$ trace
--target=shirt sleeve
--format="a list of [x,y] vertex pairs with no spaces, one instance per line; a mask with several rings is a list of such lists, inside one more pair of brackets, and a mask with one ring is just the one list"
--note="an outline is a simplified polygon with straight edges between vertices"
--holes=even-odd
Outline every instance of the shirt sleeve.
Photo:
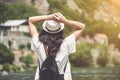
[[74,34],[72,34],[65,39],[66,41],[69,53],[71,54],[76,52],[76,42]]
[[38,34],[37,34],[33,36],[31,42],[31,50],[35,51],[35,50],[38,46],[39,39],[38,38]]
[[33,80],[39,80],[39,65],[36,70],[35,77],[35,79]]

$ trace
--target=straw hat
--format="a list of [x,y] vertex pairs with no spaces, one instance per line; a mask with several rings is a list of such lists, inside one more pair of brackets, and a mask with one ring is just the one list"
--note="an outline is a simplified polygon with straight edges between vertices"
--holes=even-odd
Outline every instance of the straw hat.
[[44,30],[49,33],[57,33],[63,30],[64,28],[64,24],[60,22],[57,22],[53,20],[45,20],[43,24],[43,30]]

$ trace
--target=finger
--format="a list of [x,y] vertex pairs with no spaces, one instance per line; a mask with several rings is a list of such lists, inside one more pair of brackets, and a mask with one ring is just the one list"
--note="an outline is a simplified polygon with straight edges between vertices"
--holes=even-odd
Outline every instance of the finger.
[[54,14],[56,15],[54,16],[59,17],[59,14],[57,13]]
[[54,14],[53,17],[58,20],[61,18],[56,14]]
[[54,21],[59,22],[57,19],[53,19]]
[[50,15],[51,17],[52,20],[54,18],[53,15],[53,14]]
[[57,16],[61,17],[63,15],[59,12],[58,11]]
[[56,19],[57,17],[54,13],[53,17]]

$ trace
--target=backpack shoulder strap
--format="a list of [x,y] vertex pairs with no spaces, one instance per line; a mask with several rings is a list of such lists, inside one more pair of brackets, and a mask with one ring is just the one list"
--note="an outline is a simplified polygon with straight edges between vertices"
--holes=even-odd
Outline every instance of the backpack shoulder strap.
[[[48,55],[47,46],[43,44],[46,55],[47,57]],[[38,60],[39,72],[40,75],[40,61]]]
[[68,60],[67,60],[64,68],[64,73],[65,71],[67,66]]

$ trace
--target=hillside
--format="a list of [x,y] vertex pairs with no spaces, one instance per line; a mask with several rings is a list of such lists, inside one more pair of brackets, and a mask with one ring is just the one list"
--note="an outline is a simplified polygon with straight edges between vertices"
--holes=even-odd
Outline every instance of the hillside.
[[33,7],[37,8],[38,12],[40,12],[42,14],[47,14],[48,12],[49,5],[47,1],[48,0],[0,0],[0,2],[7,3],[12,3],[10,4],[15,3],[24,3],[28,5],[32,5]]
[[[120,25],[119,20],[120,22],[120,14],[119,16],[120,10],[120,5],[119,7],[120,3],[120,0],[105,0],[107,1],[103,0],[97,1],[95,2],[95,0],[90,0],[92,1],[88,3],[91,3],[91,5],[88,5],[88,8],[91,8],[91,10],[94,10],[94,16],[93,16],[95,20],[103,20],[107,22],[111,22],[115,25]],[[34,7],[38,9],[38,10],[41,14],[45,14],[49,13],[49,7],[50,5],[47,0],[0,0],[0,2],[11,3],[18,3],[22,2],[27,4],[29,5],[33,5]],[[83,8],[84,6],[87,7],[87,4],[88,2],[84,3],[82,3],[86,1],[81,1],[81,2],[78,0],[66,0],[67,2],[67,4],[71,9],[79,11],[81,14],[83,11],[90,10],[86,8]],[[95,7],[90,6],[93,5],[93,2],[96,3],[94,5],[98,4],[100,4]],[[81,5],[83,5],[82,9],[81,6]],[[94,9],[95,8],[95,11]],[[89,16],[89,13],[88,14]]]
[[[111,2],[103,1],[100,3],[100,5],[96,11],[94,17],[94,19],[99,20],[100,20],[100,19],[105,21],[108,22],[112,22],[115,26],[120,25],[120,21],[119,23],[120,19],[120,13],[119,15],[120,12],[119,7],[120,9],[120,5],[118,8],[118,4],[120,4],[120,0],[111,0]],[[117,4],[116,5],[116,3],[117,3]]]
[[[13,3],[24,3],[28,5],[30,5],[38,9],[36,10],[41,14],[48,14],[60,11],[65,17],[71,19],[79,21],[85,23],[87,28],[85,30],[83,34],[83,36],[84,36],[88,34],[92,37],[97,33],[103,33],[107,34],[108,38],[109,38],[109,42],[115,44],[115,46],[120,48],[119,42],[118,35],[120,32],[120,17],[119,12],[120,14],[120,8],[119,3],[120,5],[120,0],[88,0],[90,1],[86,0],[0,0],[0,2],[8,3],[12,4]],[[21,12],[21,8],[20,9],[19,15],[17,16],[21,16],[19,18],[13,15],[13,17],[10,17],[10,18],[14,19],[18,19],[21,18],[22,15],[24,19],[24,17],[22,11],[24,11],[24,8]],[[68,33],[73,30],[70,29],[65,29],[67,34]],[[26,16],[29,17],[27,12],[25,16],[26,19]],[[14,6],[13,8],[13,14],[14,13],[16,14],[14,10]],[[5,17],[6,19],[10,19],[8,15],[7,18]],[[1,20],[5,18],[3,17]],[[36,13],[32,11],[34,13],[32,14]],[[26,11],[29,9],[25,10]],[[5,12],[4,10],[3,13]]]
[[75,0],[74,0],[80,9],[81,7],[83,11],[84,10],[89,16],[93,11],[93,16],[95,20],[104,20],[104,21],[109,23],[109,22],[114,24],[116,26],[120,25],[120,21],[119,23],[120,19],[120,13],[119,15],[120,11],[120,5],[119,7],[120,3],[120,0],[105,0],[107,1],[103,0],[95,1],[97,0],[91,0],[91,2],[89,1],[90,2],[86,2],[82,0],[83,1]]

